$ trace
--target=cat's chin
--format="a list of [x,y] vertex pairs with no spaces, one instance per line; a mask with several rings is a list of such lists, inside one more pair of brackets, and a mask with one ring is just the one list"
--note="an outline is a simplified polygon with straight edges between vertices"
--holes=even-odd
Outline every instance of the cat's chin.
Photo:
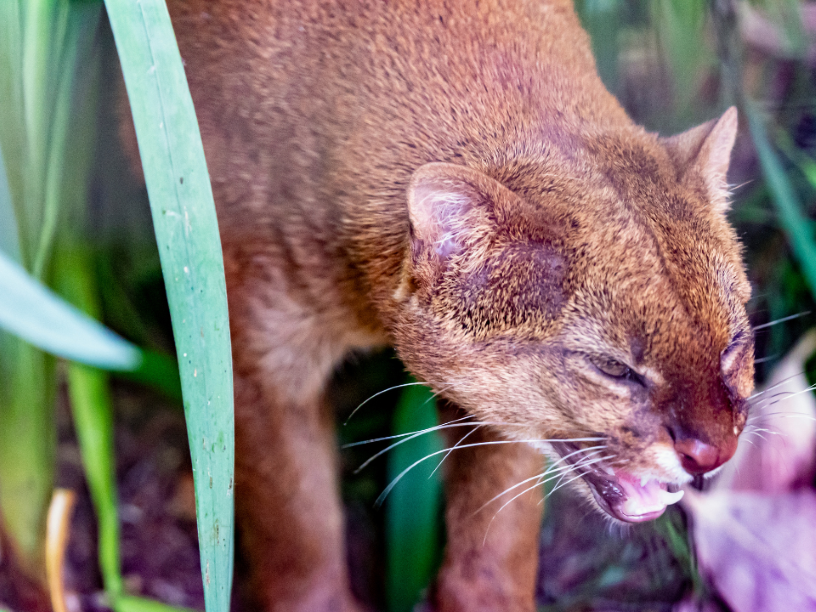
[[[598,507],[612,518],[625,523],[638,523],[656,519],[661,516],[669,505],[676,503],[684,496],[678,485],[651,478],[639,477],[625,470],[606,465],[600,461],[592,464],[584,466],[576,465],[576,471],[588,485]],[[576,447],[567,443],[555,443],[551,445],[565,461],[574,465],[572,458]]]

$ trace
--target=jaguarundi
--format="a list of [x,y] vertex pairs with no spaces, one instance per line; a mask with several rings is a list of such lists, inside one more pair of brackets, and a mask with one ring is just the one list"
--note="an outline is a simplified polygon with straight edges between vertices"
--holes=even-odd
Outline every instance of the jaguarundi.
[[[727,170],[738,124],[736,110],[675,137],[659,137],[634,124],[599,80],[587,36],[568,0],[171,0],[169,6],[200,124],[218,212],[225,261],[235,370],[237,516],[259,603],[265,611],[360,611],[348,584],[333,421],[325,396],[327,379],[348,353],[391,344],[410,371],[444,397],[448,420],[468,415],[472,433],[445,463],[447,544],[444,562],[431,593],[438,612],[533,612],[542,487],[534,488],[500,511],[477,511],[502,491],[543,477],[545,456],[552,459],[577,492],[612,521],[634,523],[655,518],[682,496],[680,486],[721,466],[735,451],[753,384],[753,338],[744,307],[750,293],[735,232],[727,223]],[[470,430],[450,427],[452,445]]]

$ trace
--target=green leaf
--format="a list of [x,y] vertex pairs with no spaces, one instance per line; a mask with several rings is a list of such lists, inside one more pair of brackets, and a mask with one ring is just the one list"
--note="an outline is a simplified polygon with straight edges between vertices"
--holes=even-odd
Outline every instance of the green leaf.
[[777,140],[779,147],[782,151],[797,167],[802,173],[813,188],[816,189],[816,161],[796,146],[789,134],[783,132],[778,135]]
[[[123,580],[121,574],[120,563],[114,444],[113,406],[107,375],[100,370],[72,362],[67,369],[68,388],[74,425],[79,443],[85,474],[97,519],[98,530],[99,563],[106,592],[114,603],[122,591]],[[59,290],[64,297],[93,317],[101,316],[98,294],[94,281],[92,259],[87,249],[69,247],[58,249],[55,270]]]
[[[51,247],[57,234],[64,231],[63,214],[67,181],[84,188],[89,172],[78,162],[90,156],[75,136],[76,115],[87,115],[86,91],[77,83],[93,71],[87,55],[93,45],[101,7],[99,3],[80,3],[67,0],[5,0],[0,3],[0,137],[3,158],[0,185],[0,323],[46,349],[91,362],[110,359],[114,367],[133,367],[138,360],[138,351],[91,320],[77,316],[21,271],[20,265],[32,270],[35,278],[48,279],[51,261]],[[55,435],[53,408],[56,360],[18,337],[2,331],[0,340],[0,512],[10,545],[33,578],[44,578],[44,516],[53,486]],[[66,165],[66,150],[71,147],[71,155]],[[101,345],[103,354],[91,354]],[[87,199],[78,200],[83,208]]]
[[583,0],[575,3],[576,10],[584,27],[590,36],[596,64],[599,75],[607,88],[614,93],[620,89],[620,80],[618,74],[618,36],[620,31],[621,19],[620,3],[616,0]]
[[14,549],[27,571],[36,578],[44,576],[44,534],[46,509],[52,493],[56,438],[53,410],[55,374],[54,359],[31,345],[13,336],[1,334],[0,373],[0,499],[2,503],[3,525]]
[[21,263],[21,257],[16,217],[11,196],[5,165],[2,152],[2,147],[0,147],[0,252],[4,253],[16,263]]
[[[418,465],[402,478],[389,494],[386,510],[387,566],[386,587],[389,612],[409,612],[420,599],[422,592],[428,585],[435,571],[441,556],[441,514],[442,494],[440,471],[435,469],[439,462],[431,460]],[[408,386],[402,395],[394,416],[393,433],[400,434],[428,429],[437,425],[437,413],[433,395],[427,387],[420,385]],[[417,461],[443,448],[442,440],[437,432],[431,432],[399,445],[389,452],[388,476],[391,481]]]
[[186,608],[175,607],[159,602],[144,598],[132,596],[122,596],[117,599],[115,607],[116,612],[195,612]]
[[138,367],[134,370],[117,372],[118,376],[150,387],[171,399],[181,403],[183,399],[178,364],[175,358],[166,354],[146,349],[141,349],[141,360]]
[[804,208],[786,173],[781,161],[771,145],[761,118],[753,104],[748,101],[744,106],[750,130],[768,186],[772,200],[777,210],[782,227],[789,241],[794,254],[800,265],[812,293],[816,298],[816,243],[812,229],[812,225],[802,212]]
[[140,364],[140,357],[138,349],[100,324],[61,299],[31,277],[5,254],[0,251],[0,326],[45,351],[58,356],[107,369],[132,370]]
[[191,98],[164,0],[105,0],[126,83],[150,202],[171,314],[180,370],[195,481],[199,541],[206,607],[211,612],[228,610],[232,579],[234,437],[232,371],[225,280],[216,214],[198,127]]
[[688,116],[689,120],[693,119],[692,110],[700,110],[699,92],[702,78],[709,72],[705,69],[707,65],[713,63],[714,55],[707,44],[704,28],[706,23],[706,2],[702,0],[659,0],[648,4],[654,14],[653,20],[664,55],[673,76],[673,100],[675,115]]

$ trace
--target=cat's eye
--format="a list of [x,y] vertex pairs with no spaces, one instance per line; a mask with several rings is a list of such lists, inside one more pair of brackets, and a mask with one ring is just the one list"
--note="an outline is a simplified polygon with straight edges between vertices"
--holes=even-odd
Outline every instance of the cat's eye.
[[589,359],[595,367],[602,373],[611,378],[618,379],[629,380],[643,384],[642,378],[628,366],[621,362],[612,358],[606,357],[593,357]]

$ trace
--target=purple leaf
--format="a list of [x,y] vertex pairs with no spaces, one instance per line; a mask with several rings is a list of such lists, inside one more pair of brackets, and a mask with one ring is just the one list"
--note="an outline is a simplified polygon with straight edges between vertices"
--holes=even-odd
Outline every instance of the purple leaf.
[[702,574],[707,575],[727,603],[737,612],[816,612],[816,492],[807,488],[787,494],[768,494],[748,492],[718,491],[702,494],[688,490],[684,501],[693,518],[693,533]]

